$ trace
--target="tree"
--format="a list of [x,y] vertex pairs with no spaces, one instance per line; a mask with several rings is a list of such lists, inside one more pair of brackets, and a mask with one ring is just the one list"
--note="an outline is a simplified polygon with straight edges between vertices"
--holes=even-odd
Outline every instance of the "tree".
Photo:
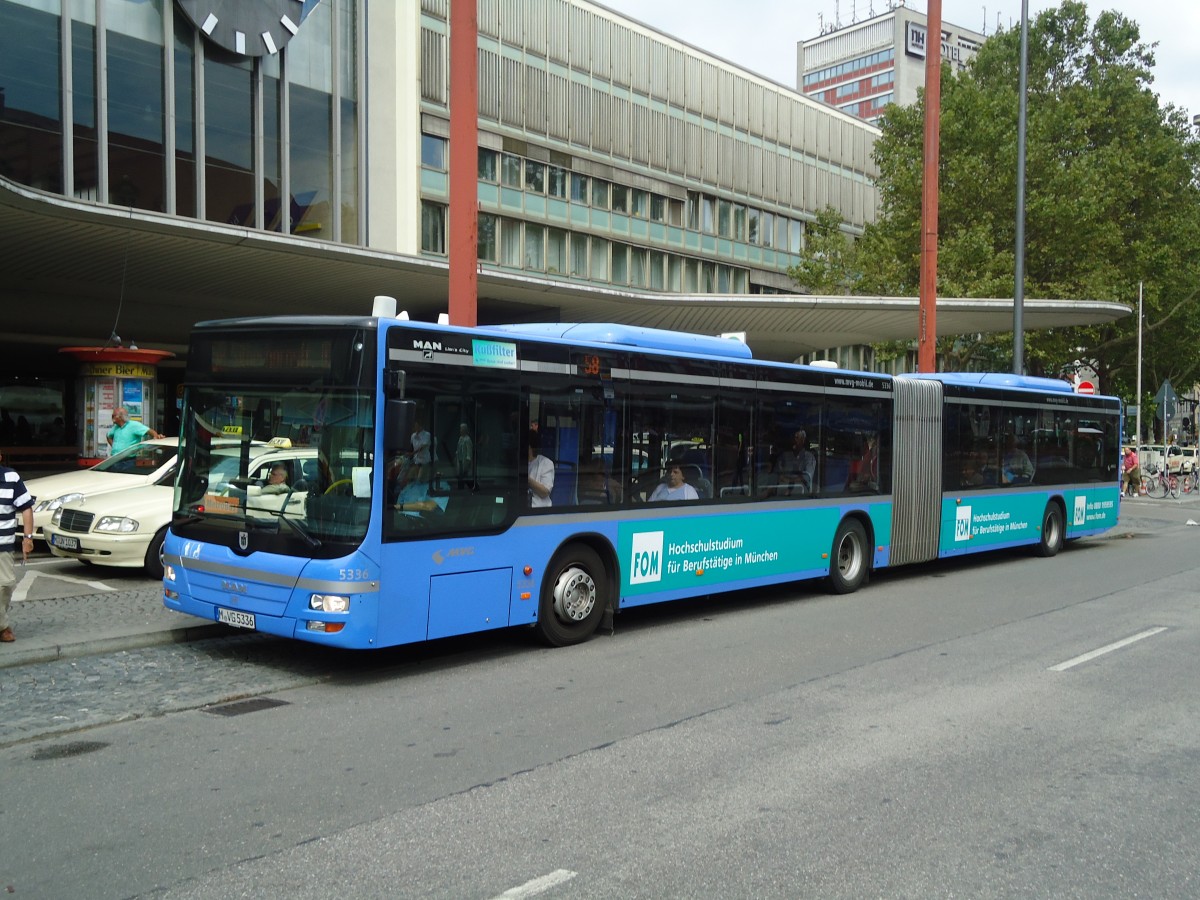
[[841,230],[842,223],[840,214],[834,207],[827,207],[817,213],[816,221],[807,226],[805,244],[801,254],[801,262],[788,270],[788,275],[800,285],[813,293],[826,295],[841,294],[850,294],[858,276],[856,265],[856,248],[850,237]]
[[[1200,148],[1182,110],[1161,106],[1150,88],[1154,58],[1134,22],[1116,12],[1102,12],[1091,24],[1084,2],[1070,0],[1043,12],[1030,24],[1027,110],[1025,295],[1030,297],[1107,300],[1136,305],[1139,281],[1145,283],[1145,375],[1152,384],[1168,377],[1178,385],[1200,380],[1200,354],[1193,352],[1200,330],[1196,296],[1200,277]],[[942,70],[938,294],[967,297],[1012,296],[1014,280],[1019,31],[994,34],[959,77]],[[918,294],[924,98],[912,107],[888,107],[875,148],[882,215],[865,232],[857,247],[858,285],[863,292],[910,295]],[[1031,373],[1057,375],[1064,364],[1083,355],[1100,360],[1102,388],[1131,397],[1136,376],[1136,316],[1108,325],[1026,333],[1026,360]],[[943,344],[1004,357],[1011,366],[1011,335],[947,339]]]

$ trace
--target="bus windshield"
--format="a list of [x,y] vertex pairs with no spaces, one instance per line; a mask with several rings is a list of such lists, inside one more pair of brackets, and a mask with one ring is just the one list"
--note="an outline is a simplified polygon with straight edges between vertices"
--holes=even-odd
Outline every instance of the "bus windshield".
[[229,385],[189,389],[187,417],[181,433],[181,469],[175,492],[175,531],[213,539],[213,531],[273,531],[272,550],[286,554],[319,556],[345,552],[347,543],[356,544],[363,540],[369,520],[374,440],[373,395],[368,391],[325,388],[246,388]]

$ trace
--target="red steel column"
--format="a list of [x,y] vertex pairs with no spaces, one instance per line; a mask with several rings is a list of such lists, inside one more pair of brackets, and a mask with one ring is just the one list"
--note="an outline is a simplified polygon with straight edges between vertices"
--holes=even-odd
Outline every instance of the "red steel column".
[[447,227],[447,244],[449,264],[449,318],[452,325],[473,326],[477,324],[477,259],[478,97],[477,54],[477,0],[450,0],[450,83],[449,204]]
[[940,121],[940,52],[942,23],[941,0],[929,0],[927,20],[925,80],[924,174],[922,202],[921,260],[918,341],[918,371],[926,373],[937,372],[936,337],[936,298],[939,182],[938,177]]

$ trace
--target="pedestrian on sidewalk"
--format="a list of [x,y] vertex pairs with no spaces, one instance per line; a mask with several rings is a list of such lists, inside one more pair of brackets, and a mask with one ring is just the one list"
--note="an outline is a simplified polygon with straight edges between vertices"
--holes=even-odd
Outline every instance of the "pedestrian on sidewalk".
[[160,439],[164,436],[143,423],[129,419],[128,412],[125,407],[119,407],[113,410],[112,417],[113,424],[110,428],[107,436],[107,440],[111,448],[111,455],[115,455],[123,450],[136,445],[147,438]]
[[[12,642],[15,638],[7,617],[16,582],[13,554],[19,542],[24,563],[33,547],[33,516],[32,511],[34,500],[16,471],[3,465],[3,456],[0,454],[0,642]],[[22,531],[18,534],[17,527],[17,512],[21,513]]]

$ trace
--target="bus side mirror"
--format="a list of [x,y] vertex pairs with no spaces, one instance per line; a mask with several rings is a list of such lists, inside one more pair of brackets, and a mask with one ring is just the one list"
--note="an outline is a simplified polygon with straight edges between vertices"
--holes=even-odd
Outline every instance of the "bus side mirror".
[[393,454],[404,451],[410,447],[413,424],[415,419],[416,403],[409,400],[389,399],[385,401],[383,446],[385,458],[390,458]]

